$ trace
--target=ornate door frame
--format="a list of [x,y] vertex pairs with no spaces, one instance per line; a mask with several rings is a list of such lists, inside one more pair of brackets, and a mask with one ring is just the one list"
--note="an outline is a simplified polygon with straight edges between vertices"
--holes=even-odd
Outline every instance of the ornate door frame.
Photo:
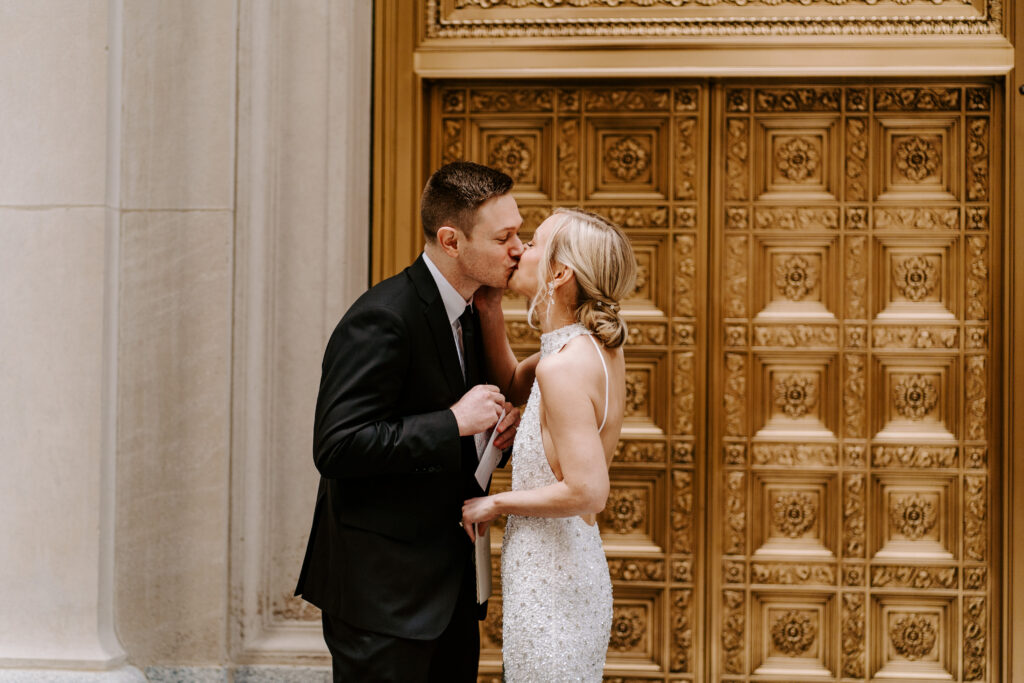
[[1024,51],[1012,47],[1024,44],[1024,10],[992,0],[987,1],[1002,11],[1003,35],[966,38],[858,36],[849,40],[794,39],[785,44],[772,37],[637,39],[606,49],[619,41],[613,38],[544,38],[525,36],[492,42],[464,31],[464,37],[430,37],[431,23],[453,4],[444,0],[419,3],[413,11],[402,0],[375,0],[374,120],[371,277],[375,282],[405,267],[421,249],[416,210],[420,188],[429,171],[423,134],[430,124],[423,97],[430,79],[499,78],[567,78],[764,77],[995,76],[1003,79],[1005,144],[1001,151],[1007,238],[1002,270],[1003,304],[1002,352],[1005,370],[996,394],[1003,395],[1001,465],[1003,477],[1001,609],[1002,634],[995,646],[1002,664],[1000,680],[1024,682],[1024,535],[1024,506],[1014,506],[1012,492],[1024,491],[1024,451],[1024,409],[1016,406],[1017,388],[1024,385],[1024,280],[1015,273],[1024,261],[1024,201],[1014,201],[1024,194],[1024,155],[1016,150],[1012,140],[1024,140],[1024,96],[1017,90],[1024,85]]

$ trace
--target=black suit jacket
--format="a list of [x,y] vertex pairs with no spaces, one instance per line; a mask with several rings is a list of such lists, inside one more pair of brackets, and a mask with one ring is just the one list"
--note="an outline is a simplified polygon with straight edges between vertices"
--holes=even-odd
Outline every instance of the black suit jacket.
[[[358,628],[406,638],[431,639],[439,636],[451,618],[464,574],[472,569],[470,541],[459,525],[463,500],[483,494],[472,475],[478,461],[472,436],[460,437],[451,407],[468,389],[461,370],[452,330],[439,291],[422,257],[401,273],[374,286],[354,303],[334,330],[325,352],[315,416],[313,458],[321,475],[311,532],[295,594]],[[481,335],[475,337],[477,367],[467,376],[483,378]]]

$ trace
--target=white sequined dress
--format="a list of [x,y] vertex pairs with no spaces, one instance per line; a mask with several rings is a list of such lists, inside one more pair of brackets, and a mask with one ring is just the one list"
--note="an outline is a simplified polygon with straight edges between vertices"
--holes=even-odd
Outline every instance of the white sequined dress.
[[[578,681],[601,681],[612,621],[612,591],[608,567],[597,524],[589,525],[579,517],[549,518],[508,515],[502,550],[502,592],[504,676],[507,683],[528,683]],[[518,429],[512,456],[512,490],[521,490],[542,487],[556,482],[544,452],[539,416],[540,390],[535,380]],[[557,352],[574,337],[590,333],[583,325],[575,324],[541,335],[541,357]]]

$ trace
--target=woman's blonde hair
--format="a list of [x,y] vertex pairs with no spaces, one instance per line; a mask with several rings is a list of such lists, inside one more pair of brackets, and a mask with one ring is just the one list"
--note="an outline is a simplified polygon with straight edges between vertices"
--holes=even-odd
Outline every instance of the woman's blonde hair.
[[539,267],[538,280],[541,286],[529,305],[528,320],[530,325],[536,327],[537,305],[543,298],[548,308],[553,303],[552,268],[555,263],[562,263],[573,271],[577,285],[575,319],[589,330],[608,348],[616,348],[624,344],[627,334],[627,326],[620,314],[620,301],[634,292],[637,267],[630,241],[618,227],[599,215],[577,209],[555,208],[554,214],[562,217],[546,245]]

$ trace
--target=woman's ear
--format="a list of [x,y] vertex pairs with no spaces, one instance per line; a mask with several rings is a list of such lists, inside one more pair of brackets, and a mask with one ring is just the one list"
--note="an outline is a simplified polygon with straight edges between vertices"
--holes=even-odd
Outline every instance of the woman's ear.
[[459,249],[459,236],[458,232],[455,228],[448,226],[441,226],[437,232],[437,242],[446,255],[453,257],[457,257]]
[[575,281],[575,275],[573,270],[564,264],[558,263],[554,266],[552,280],[552,286],[557,289],[566,284]]

